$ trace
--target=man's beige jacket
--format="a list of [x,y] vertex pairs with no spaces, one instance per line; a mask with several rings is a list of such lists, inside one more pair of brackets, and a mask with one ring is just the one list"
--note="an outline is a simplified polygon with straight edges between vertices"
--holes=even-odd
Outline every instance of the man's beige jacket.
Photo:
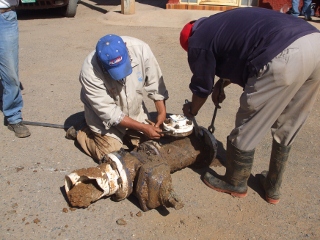
[[79,79],[82,86],[80,98],[84,105],[85,116],[86,122],[92,131],[104,135],[109,135],[121,141],[121,143],[126,130],[118,125],[125,115],[140,122],[144,122],[147,117],[147,113],[143,103],[143,99],[144,91],[149,98],[153,100],[165,100],[169,97],[166,89],[160,67],[149,46],[144,42],[136,38],[125,36],[121,36],[127,47],[131,59],[132,73],[121,81],[113,80],[109,74],[105,71],[96,56],[95,51],[91,52],[84,61],[80,74]]

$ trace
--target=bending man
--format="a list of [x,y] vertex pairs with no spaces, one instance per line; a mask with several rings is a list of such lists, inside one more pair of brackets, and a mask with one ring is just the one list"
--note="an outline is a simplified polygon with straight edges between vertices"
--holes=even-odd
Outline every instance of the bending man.
[[182,46],[188,53],[188,62],[193,75],[189,86],[193,94],[192,103],[183,105],[184,114],[188,116],[195,116],[210,94],[215,105],[224,100],[224,89],[219,100],[219,89],[223,81],[219,80],[214,84],[214,76],[230,80],[225,82],[224,87],[230,83],[238,84],[244,90],[240,98],[240,104],[235,121],[235,127],[227,138],[226,172],[224,176],[217,177],[207,172],[204,176],[204,182],[210,187],[221,192],[225,192],[237,197],[245,197],[247,193],[247,181],[251,172],[254,156],[255,147],[270,129],[273,139],[269,170],[262,173],[261,182],[266,194],[266,200],[270,203],[275,204],[279,202],[280,194],[279,189],[291,146],[299,131],[305,122],[315,101],[320,85],[320,56],[315,53],[320,51],[320,32],[306,21],[275,11],[261,8],[239,8],[214,15],[188,23],[181,31],[180,42]]

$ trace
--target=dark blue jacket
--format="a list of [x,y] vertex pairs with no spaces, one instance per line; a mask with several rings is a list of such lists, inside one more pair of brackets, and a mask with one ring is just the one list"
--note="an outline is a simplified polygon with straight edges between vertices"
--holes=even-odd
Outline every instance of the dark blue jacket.
[[253,76],[265,65],[292,43],[300,37],[319,31],[305,20],[272,10],[261,8],[249,8],[239,8],[219,13],[206,18],[202,18],[196,21],[193,27],[191,36],[188,42],[188,60],[190,68],[193,74],[190,85],[191,91],[199,97],[206,97],[211,93],[214,82],[214,76],[230,79],[232,82],[244,87],[247,81],[248,77]]

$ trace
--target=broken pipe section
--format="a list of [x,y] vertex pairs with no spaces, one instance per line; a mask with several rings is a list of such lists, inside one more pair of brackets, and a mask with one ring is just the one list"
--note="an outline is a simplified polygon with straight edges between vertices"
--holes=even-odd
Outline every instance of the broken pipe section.
[[96,167],[76,170],[65,177],[65,188],[70,205],[74,207],[87,207],[92,203],[103,197],[109,196],[115,201],[120,201],[126,198],[132,193],[138,198],[142,210],[147,211],[161,206],[172,207],[179,209],[183,207],[183,203],[174,192],[172,185],[172,180],[170,174],[187,167],[200,168],[209,166],[216,156],[217,148],[217,143],[215,138],[207,129],[200,127],[204,134],[200,139],[196,137],[194,133],[186,137],[180,138],[169,137],[163,138],[158,142],[152,140],[142,143],[138,149],[128,152],[122,150],[108,154],[103,160],[103,163]]

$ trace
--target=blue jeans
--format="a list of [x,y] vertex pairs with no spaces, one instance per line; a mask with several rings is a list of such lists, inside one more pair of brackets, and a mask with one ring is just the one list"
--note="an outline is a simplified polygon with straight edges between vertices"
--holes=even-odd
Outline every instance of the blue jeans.
[[6,120],[10,124],[14,124],[19,123],[22,119],[21,110],[23,106],[23,101],[21,93],[19,77],[18,72],[18,67],[19,61],[18,57],[19,51],[19,31],[18,26],[17,15],[15,11],[9,11],[4,13],[0,13],[0,75],[2,87],[2,110]]
[[[304,0],[303,3],[303,5],[301,11],[302,15],[304,15],[306,19],[310,18],[311,16],[311,6],[312,0]],[[299,6],[300,0],[292,0],[292,10],[291,15],[298,17],[300,15]]]

